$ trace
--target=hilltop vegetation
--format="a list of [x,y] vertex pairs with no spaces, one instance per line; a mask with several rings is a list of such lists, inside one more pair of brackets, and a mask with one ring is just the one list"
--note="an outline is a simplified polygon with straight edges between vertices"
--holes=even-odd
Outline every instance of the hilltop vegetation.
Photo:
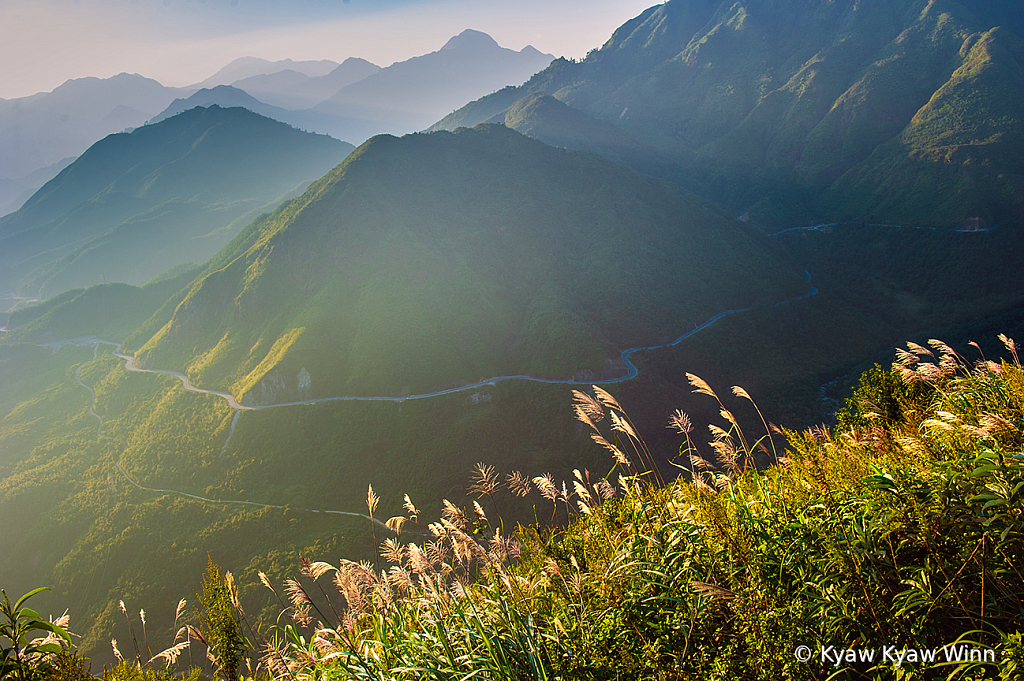
[[[892,372],[878,368],[866,375],[835,431],[786,432],[784,451],[761,427],[743,428],[706,382],[691,374],[694,391],[715,400],[724,410],[707,448],[680,411],[668,421],[680,437],[680,462],[695,472],[692,480],[660,485],[646,457],[646,448],[617,400],[601,390],[576,396],[576,416],[617,462],[617,485],[576,470],[570,487],[541,475],[531,483],[479,467],[470,491],[478,500],[471,509],[448,506],[432,529],[434,543],[382,544],[379,564],[307,563],[288,592],[296,611],[290,626],[276,635],[268,660],[274,675],[417,678],[424,672],[436,678],[473,671],[501,678],[646,679],[766,679],[1015,678],[1024,664],[1019,618],[1024,582],[1016,566],[1024,556],[1022,526],[1024,378],[1013,341],[1006,340],[1009,361],[966,360],[938,340],[899,351]],[[523,529],[510,540],[502,531],[494,491],[504,488],[544,498],[571,523],[561,530]],[[314,582],[331,573],[347,607],[336,617],[310,600]]]
[[[618,158],[688,186],[731,212],[773,230],[807,221],[861,220],[914,225],[953,225],[972,217],[991,223],[1021,220],[1024,143],[1019,103],[1024,97],[1024,54],[1019,15],[1011,3],[965,3],[904,0],[893,3],[790,3],[786,8],[765,0],[737,2],[672,1],[653,7],[618,29],[607,43],[579,63],[559,60],[518,88],[508,88],[470,104],[438,122],[432,129],[450,129],[492,119],[529,94],[545,93],[628,134],[673,160],[670,165]],[[558,134],[559,118],[549,108],[506,123],[542,139],[559,139],[571,148],[592,146]]]

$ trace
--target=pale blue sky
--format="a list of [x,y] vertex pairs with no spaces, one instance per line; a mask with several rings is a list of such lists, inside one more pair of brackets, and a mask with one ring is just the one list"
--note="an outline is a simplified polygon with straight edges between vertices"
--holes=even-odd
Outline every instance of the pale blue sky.
[[235,58],[249,55],[269,59],[329,59],[339,62],[350,56],[362,57],[383,66],[440,48],[448,38],[469,27],[489,33],[503,46],[518,50],[528,44],[557,56],[580,57],[604,42],[615,28],[657,1],[647,0],[0,0],[0,98],[19,97],[50,90],[68,79],[89,76],[108,77],[121,72],[140,73],[168,85],[184,86],[204,79]]

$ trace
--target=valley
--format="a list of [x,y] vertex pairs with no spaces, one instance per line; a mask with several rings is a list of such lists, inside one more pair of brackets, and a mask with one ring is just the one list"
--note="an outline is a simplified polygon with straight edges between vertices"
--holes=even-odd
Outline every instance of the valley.
[[[182,390],[221,398],[235,411],[250,411],[337,401],[388,401],[397,402],[434,397],[490,386],[503,381],[514,380],[563,385],[601,385],[619,383],[638,377],[639,371],[630,358],[634,353],[675,346],[727,316],[750,310],[748,308],[723,311],[675,339],[666,343],[629,348],[621,351],[620,358],[627,372],[623,377],[587,380],[549,379],[523,375],[498,376],[468,385],[425,393],[402,396],[333,396],[292,402],[247,406],[239,403],[233,395],[193,386],[186,375],[171,371],[136,367],[134,356],[121,354],[121,344],[89,337],[53,341],[39,345],[46,348],[57,349],[66,345],[97,348],[103,344],[114,347],[113,355],[125,361],[125,370],[133,372],[173,376],[181,380]],[[817,291],[812,285],[810,293],[774,303],[775,307],[816,295]]]
[[[628,19],[583,58],[564,58],[463,27],[437,50],[401,60],[240,58],[192,86],[171,88],[138,75],[73,80],[49,93],[0,102],[0,188],[15,210],[0,219],[0,582],[8,595],[50,586],[32,600],[41,613],[70,608],[76,648],[98,668],[115,662],[109,639],[135,636],[121,601],[149,611],[149,635],[169,642],[176,632],[175,604],[196,592],[209,563],[233,573],[236,604],[262,636],[288,607],[273,588],[323,560],[380,591],[359,595],[350,583],[338,608],[369,608],[340,628],[387,659],[371,621],[423,589],[453,606],[470,591],[535,624],[521,637],[553,657],[521,655],[550,678],[758,678],[757,664],[782,678],[818,678],[789,659],[803,640],[874,641],[880,630],[933,646],[960,624],[1005,647],[1012,644],[983,625],[1009,626],[1003,607],[1024,592],[994,547],[1020,558],[1017,530],[976,536],[977,527],[1018,527],[1020,495],[981,508],[981,477],[1005,475],[1012,490],[1024,425],[1014,338],[1024,338],[1024,29],[1013,1],[896,0],[892,3],[669,0]],[[789,524],[719,535],[716,529],[770,510]],[[952,578],[926,566],[938,554],[962,571]],[[845,585],[875,569],[862,599]],[[450,660],[436,678],[479,672]],[[785,663],[758,658],[760,642],[787,655]],[[777,593],[758,581],[762,565],[779,576]],[[827,575],[799,562],[821,549]],[[716,650],[691,647],[691,637],[727,641]],[[965,575],[981,554],[982,591]],[[420,543],[433,568],[412,566]]]

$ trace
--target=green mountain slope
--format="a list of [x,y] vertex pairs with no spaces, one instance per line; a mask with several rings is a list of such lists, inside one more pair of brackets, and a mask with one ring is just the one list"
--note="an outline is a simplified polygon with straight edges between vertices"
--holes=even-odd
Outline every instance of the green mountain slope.
[[184,370],[198,386],[227,388],[246,403],[261,404],[324,396],[416,394],[503,375],[527,374],[549,378],[625,374],[618,352],[625,348],[671,339],[724,310],[770,304],[807,291],[802,271],[787,264],[766,239],[677,187],[631,171],[591,154],[557,150],[496,125],[471,130],[371,140],[303,195],[253,224],[219,255],[169,318],[158,318],[128,341],[143,366]]
[[14,290],[46,298],[64,291],[102,282],[144,283],[158,273],[184,262],[204,262],[262,210],[268,210],[344,159],[352,146],[327,137],[304,133],[245,110],[212,108],[191,110],[167,120],[101,140],[30,198],[20,210],[0,220],[0,290]]
[[[251,614],[266,606],[271,623],[278,607],[255,573],[264,570],[276,584],[294,573],[299,554],[371,559],[373,540],[365,520],[310,511],[317,508],[359,513],[369,482],[382,497],[381,518],[399,513],[403,493],[408,493],[427,517],[436,517],[442,497],[460,503],[472,464],[481,460],[499,468],[571,479],[571,469],[607,471],[607,455],[573,427],[570,386],[509,382],[429,399],[403,402],[335,402],[233,413],[221,398],[183,391],[175,378],[128,372],[108,348],[63,346],[58,350],[0,341],[0,515],[4,518],[0,579],[12,592],[44,583],[55,587],[45,611],[70,607],[84,648],[97,666],[110,660],[110,637],[129,640],[117,601],[148,611],[151,640],[168,641],[174,605],[196,589],[208,555],[235,574]],[[668,414],[678,407],[691,415],[700,433],[709,421],[721,422],[714,401],[693,393],[685,374],[691,371],[719,386],[742,385],[750,391],[770,421],[796,426],[821,422],[832,399],[854,384],[866,358],[888,364],[895,342],[947,337],[966,357],[976,356],[964,341],[977,340],[990,358],[1000,352],[994,333],[1024,334],[1019,267],[1011,278],[991,275],[1021,259],[1020,228],[971,233],[880,227],[839,227],[793,231],[773,237],[810,271],[818,296],[728,316],[677,346],[636,354],[640,377],[609,388],[629,410],[655,457],[666,458],[678,453],[678,437],[664,426]],[[743,424],[760,422],[750,405],[720,389],[723,400]],[[498,495],[502,508],[513,508],[513,499]],[[95,301],[113,287],[91,289]],[[992,311],[1008,311],[992,326]],[[52,316],[48,323],[84,320]],[[247,252],[242,236],[232,249]],[[194,497],[247,503],[204,502]]]
[[[1024,175],[1019,147],[1019,102],[1024,101],[1018,15],[1013,4],[910,0],[889,3],[833,2],[715,1],[673,0],[652,8],[618,29],[607,43],[578,63],[559,60],[518,88],[509,88],[469,104],[438,122],[432,129],[453,129],[493,118],[528,94],[543,93],[617,127],[674,158],[676,170],[659,173],[680,180],[737,215],[749,212],[753,221],[779,228],[802,220],[863,219],[951,225],[973,216],[995,221],[1021,219],[1019,183]],[[885,171],[898,164],[923,194],[902,204],[902,189],[886,188]],[[963,188],[956,206],[945,201],[947,190],[933,178],[950,176]],[[988,128],[989,134],[978,137],[978,128]],[[979,165],[995,172],[977,174]]]
[[553,146],[576,150],[593,151],[615,161],[650,174],[663,175],[671,173],[673,161],[658,150],[645,145],[638,138],[610,123],[599,120],[579,110],[568,106],[553,97],[539,92],[520,100],[486,122],[501,124],[518,132]]
[[899,136],[876,149],[869,158],[843,175],[830,189],[829,198],[837,205],[839,217],[857,216],[875,220],[915,220],[920,223],[941,224],[952,220],[978,217],[990,224],[1024,218],[1024,83],[1024,42],[1000,28],[976,35],[962,46],[963,63],[912,120]]

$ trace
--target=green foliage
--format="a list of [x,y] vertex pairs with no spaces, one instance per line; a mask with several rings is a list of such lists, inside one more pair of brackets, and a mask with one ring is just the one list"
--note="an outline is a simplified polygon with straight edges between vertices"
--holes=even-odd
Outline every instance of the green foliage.
[[147,666],[142,668],[134,662],[126,661],[121,661],[109,671],[105,671],[102,678],[105,681],[202,681],[203,677],[200,669],[193,667],[185,674],[177,675],[172,668],[157,669]]
[[[786,455],[762,472],[745,466],[757,447],[777,447],[768,434],[753,444],[708,384],[691,376],[695,391],[716,399],[728,423],[712,429],[714,456],[705,457],[692,440],[690,421],[678,413],[670,423],[683,433],[693,481],[658,484],[643,443],[612,395],[577,395],[577,413],[601,445],[612,452],[621,475],[615,499],[607,482],[576,471],[571,489],[545,476],[533,479],[539,493],[571,520],[563,529],[522,528],[510,543],[480,503],[465,511],[448,503],[425,545],[386,542],[380,555],[392,565],[378,572],[367,563],[303,563],[304,584],[294,580],[287,588],[298,614],[278,631],[270,661],[275,677],[315,675],[336,678],[448,678],[459,673],[522,679],[942,679],[1014,678],[1020,666],[1020,614],[1024,608],[1024,499],[1024,375],[1011,340],[1005,339],[1013,361],[968,363],[943,343],[907,347],[892,373],[874,369],[864,375],[859,400],[836,431],[788,432]],[[331,613],[312,602],[319,579],[332,572],[345,606]],[[502,486],[493,468],[480,465],[470,490],[483,502]],[[935,654],[900,662],[881,652],[886,646]],[[875,651],[872,661],[830,656],[849,649]],[[808,662],[793,655],[804,644],[813,652]],[[894,411],[881,429],[879,407]]]
[[860,385],[846,401],[846,407],[836,413],[837,427],[843,429],[864,428],[872,424],[878,425],[889,433],[900,432],[910,424],[919,422],[931,399],[932,393],[930,384],[918,382],[909,385],[903,382],[897,372],[883,369],[880,365],[876,364],[861,376]]
[[[28,681],[46,673],[49,667],[50,657],[64,650],[65,645],[70,646],[70,636],[59,624],[41,619],[38,613],[25,605],[27,600],[48,587],[41,587],[29,592],[12,603],[4,590],[0,590],[3,601],[0,605],[0,680]],[[33,632],[47,632],[46,639],[30,640],[29,634]]]
[[[73,650],[62,649],[47,660],[48,664],[45,675],[46,681],[90,681],[93,677],[91,673],[91,662],[86,658],[81,657],[77,651]],[[197,678],[191,681],[198,681]]]
[[236,610],[237,598],[233,580],[230,573],[222,574],[220,567],[210,558],[201,585],[202,593],[198,598],[203,610],[198,614],[201,630],[204,634],[216,662],[218,670],[223,674],[226,681],[238,681],[238,666],[242,659],[246,644]]

